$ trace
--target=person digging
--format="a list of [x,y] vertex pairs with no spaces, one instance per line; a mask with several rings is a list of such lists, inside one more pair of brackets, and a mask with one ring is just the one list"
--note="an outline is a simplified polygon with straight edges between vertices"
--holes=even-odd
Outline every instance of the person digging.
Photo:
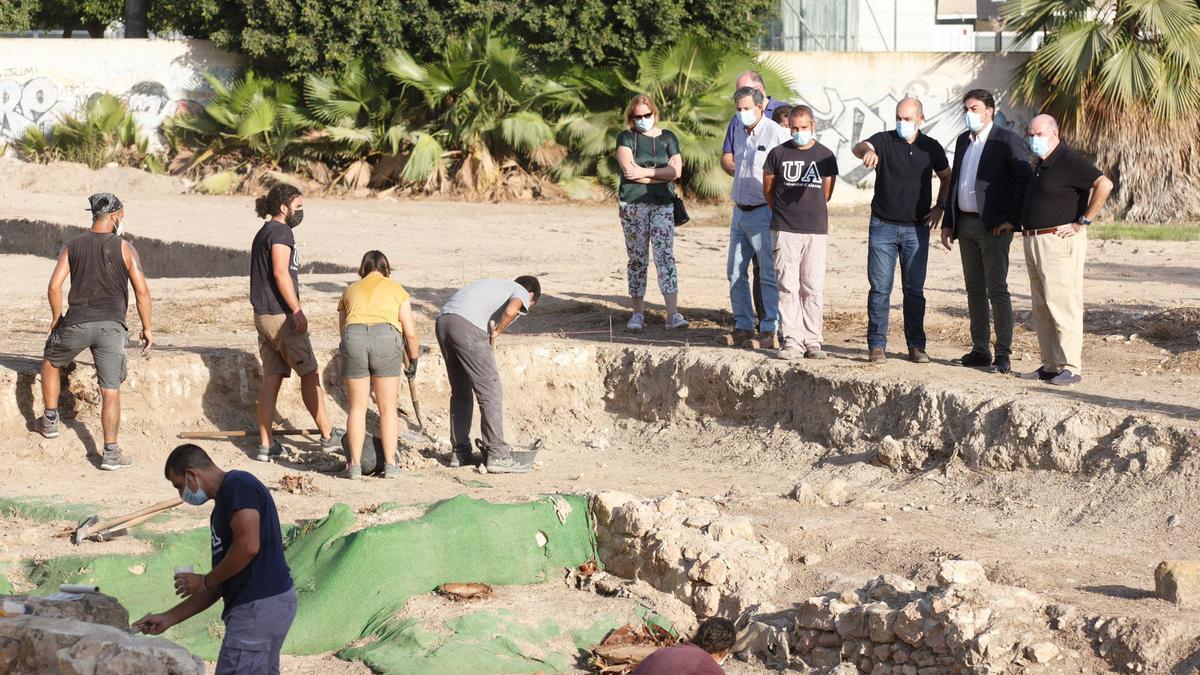
[[475,398],[480,403],[483,464],[489,473],[528,473],[531,469],[536,452],[514,453],[504,439],[501,384],[493,350],[494,341],[520,316],[531,310],[539,300],[541,292],[540,282],[534,276],[520,276],[515,281],[484,279],[471,283],[454,294],[443,308],[435,323],[435,334],[444,359],[451,390],[450,411],[452,454],[450,465],[455,467],[473,464],[470,436]]

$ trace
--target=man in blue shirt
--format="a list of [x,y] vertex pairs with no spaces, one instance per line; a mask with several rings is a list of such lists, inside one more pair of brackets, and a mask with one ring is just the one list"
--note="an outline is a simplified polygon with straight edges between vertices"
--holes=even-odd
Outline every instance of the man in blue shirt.
[[297,612],[297,596],[285,557],[277,511],[269,491],[257,478],[243,471],[222,471],[201,448],[190,443],[175,448],[167,459],[164,474],[188,504],[199,506],[211,499],[215,502],[210,521],[212,544],[212,570],[206,574],[180,573],[175,575],[176,593],[185,599],[166,613],[146,615],[133,626],[153,636],[209,608],[220,598],[225,602],[222,616],[226,629],[215,671],[217,675],[280,673],[280,650]]
[[[773,99],[765,92],[765,83],[760,74],[755,71],[747,71],[740,74],[735,83],[735,90],[744,87],[751,87],[759,90],[766,98],[763,115],[773,120],[775,111],[781,107],[787,107],[787,103]],[[742,124],[735,114],[729,121],[723,143],[721,162],[722,168],[728,175],[733,176],[735,167],[733,154],[735,129]],[[752,258],[751,288],[756,319],[755,330],[759,329],[765,317],[765,312],[760,281],[760,268],[757,258]]]

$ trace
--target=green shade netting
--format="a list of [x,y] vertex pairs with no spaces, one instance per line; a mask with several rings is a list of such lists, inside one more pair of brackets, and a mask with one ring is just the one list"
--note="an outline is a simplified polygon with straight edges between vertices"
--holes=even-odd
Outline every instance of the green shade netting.
[[[449,582],[478,582],[496,585],[538,583],[565,567],[574,567],[596,558],[595,540],[585,496],[568,495],[515,504],[494,504],[462,495],[434,505],[421,518],[374,526],[348,534],[355,517],[347,505],[335,504],[324,519],[284,529],[286,553],[299,596],[299,611],[284,647],[284,653],[304,655],[335,651],[354,641],[375,636],[374,644],[346,652],[359,659],[357,651],[382,643],[431,646],[430,638],[414,627],[407,632],[390,618],[408,599]],[[27,574],[41,595],[55,592],[60,583],[93,583],[122,602],[134,620],[146,613],[164,611],[176,603],[171,576],[176,565],[194,565],[197,572],[209,570],[210,538],[207,528],[178,533],[142,535],[156,547],[146,555],[64,556],[30,567]],[[207,611],[163,634],[210,661],[216,658],[223,632],[219,602]],[[524,653],[521,646],[558,630],[550,627],[513,626],[511,632],[499,631],[487,641],[502,653]],[[541,671],[567,665],[562,655],[548,655]],[[460,651],[461,659],[477,653],[478,644],[442,648]],[[391,659],[377,645],[374,657],[364,651],[361,658]]]

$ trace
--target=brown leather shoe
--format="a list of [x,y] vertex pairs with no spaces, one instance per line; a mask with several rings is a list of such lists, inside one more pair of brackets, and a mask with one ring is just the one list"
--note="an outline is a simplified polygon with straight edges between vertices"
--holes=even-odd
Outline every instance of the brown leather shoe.
[[873,364],[881,364],[887,361],[886,353],[884,349],[879,347],[870,349],[869,356],[869,362]]
[[920,364],[925,364],[930,363],[930,358],[923,348],[910,348],[908,351],[909,357],[912,362]]
[[762,349],[779,350],[778,336],[776,331],[766,331],[758,333],[757,340],[758,348]]
[[730,333],[724,334],[717,337],[716,342],[720,345],[736,347],[749,346],[749,342],[755,338],[755,332],[746,330],[736,329]]

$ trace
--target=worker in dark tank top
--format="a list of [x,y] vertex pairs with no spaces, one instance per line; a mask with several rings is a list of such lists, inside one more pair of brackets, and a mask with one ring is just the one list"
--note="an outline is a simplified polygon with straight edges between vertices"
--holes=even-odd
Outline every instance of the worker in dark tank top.
[[[49,283],[48,295],[52,317],[50,332],[45,346],[41,380],[45,413],[35,421],[35,430],[48,438],[59,437],[61,422],[58,409],[61,385],[61,369],[69,365],[83,349],[90,349],[97,373],[102,399],[102,424],[104,441],[100,469],[115,470],[132,465],[132,460],[119,449],[117,436],[120,419],[119,389],[126,376],[125,342],[127,333],[128,286],[133,285],[141,327],[140,337],[144,355],[152,346],[150,293],[137,252],[131,244],[120,237],[125,216],[124,206],[116,196],[109,193],[97,193],[88,199],[93,223],[90,230],[74,237],[63,247]],[[70,282],[67,313],[62,312],[62,286],[69,276]]]

